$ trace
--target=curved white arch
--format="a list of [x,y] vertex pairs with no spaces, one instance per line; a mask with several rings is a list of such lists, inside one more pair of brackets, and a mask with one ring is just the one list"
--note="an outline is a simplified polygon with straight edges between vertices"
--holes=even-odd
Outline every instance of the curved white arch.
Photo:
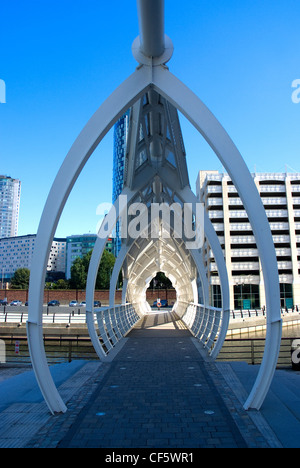
[[239,152],[221,125],[197,96],[184,85],[165,68],[160,66],[154,67],[142,66],[118,88],[99,109],[86,126],[75,142],[67,156],[54,182],[45,206],[39,227],[33,259],[29,293],[29,315],[27,326],[29,347],[33,367],[42,393],[51,412],[65,412],[66,408],[55,386],[48,367],[42,337],[42,311],[44,283],[46,267],[51,245],[60,216],[71,190],[85,164],[97,146],[112,126],[133,103],[142,96],[151,85],[185,115],[206,140],[219,158],[231,177],[245,206],[255,236],[264,274],[266,292],[267,314],[267,335],[265,353],[258,377],[244,408],[260,408],[272,381],[278,357],[281,337],[281,323],[278,274],[276,256],[270,229],[264,208],[250,173]]
[[260,409],[272,382],[278,359],[282,332],[282,322],[280,310],[280,296],[277,260],[271,232],[265,210],[251,175],[241,155],[223,127],[198,97],[164,67],[156,67],[153,72],[153,81],[155,89],[174,105],[189,120],[205,139],[218,157],[230,176],[242,200],[254,233],[262,265],[265,283],[267,312],[267,331],[265,351],[262,364],[255,384],[245,404],[245,409],[253,408]]
[[[213,359],[216,359],[223,345],[228,328],[230,316],[229,303],[229,287],[227,271],[223,253],[218,237],[207,214],[204,211],[205,223],[204,221],[205,233],[211,246],[218,268],[222,293],[223,309],[223,314],[218,337],[214,347],[210,355]],[[93,251],[89,267],[87,282],[87,321],[90,335],[96,351],[100,359],[103,353],[94,324],[95,323],[92,304],[94,299],[94,292],[97,274],[105,246],[106,239],[102,239],[98,238]],[[134,243],[133,240],[127,247],[123,245],[115,265],[110,291],[110,306],[112,307],[114,303],[116,281],[120,270],[127,254]],[[198,200],[188,186],[185,189],[177,191],[176,194],[184,203],[189,203],[194,206]],[[199,258],[199,252],[190,249],[191,255],[195,263],[199,275],[203,285],[207,282],[203,265]],[[141,294],[138,294],[139,298],[130,302],[140,303],[141,298]],[[130,192],[128,188],[125,188],[121,195],[126,195]],[[121,212],[114,220],[115,224],[122,215]],[[131,193],[128,204],[130,204],[130,200],[134,198],[134,194]],[[206,289],[206,303],[209,303],[208,294]],[[188,302],[199,302],[192,299],[192,294]],[[144,288],[142,288],[142,296],[144,293]]]
[[[110,287],[109,301],[110,307],[114,307],[115,303],[115,295],[116,287],[120,271],[127,255],[131,248],[135,240],[131,240],[133,241],[127,245],[123,245],[116,260],[111,278]],[[204,296],[204,305],[209,305],[209,297],[208,286],[207,282],[206,273],[198,251],[190,251],[196,266],[202,285]]]
[[129,107],[146,92],[149,86],[149,78],[146,68],[137,71],[118,87],[110,97],[102,104],[75,141],[63,163],[53,184],[43,211],[37,234],[35,249],[32,261],[29,292],[29,313],[27,325],[28,342],[32,365],[43,396],[49,408],[52,413],[63,412],[67,409],[56,388],[49,370],[43,342],[43,319],[42,315],[43,305],[43,296],[45,275],[50,249],[61,214],[70,193],[84,166],[96,148],[108,132]]
[[[229,283],[227,270],[223,252],[220,244],[219,239],[207,213],[204,212],[205,233],[212,250],[217,265],[220,281],[222,299],[223,317],[220,331],[213,350],[211,353],[211,358],[216,359],[224,343],[228,329],[230,317],[230,302]],[[183,199],[185,203],[190,203],[194,205],[198,200],[189,187],[188,186],[177,194]]]

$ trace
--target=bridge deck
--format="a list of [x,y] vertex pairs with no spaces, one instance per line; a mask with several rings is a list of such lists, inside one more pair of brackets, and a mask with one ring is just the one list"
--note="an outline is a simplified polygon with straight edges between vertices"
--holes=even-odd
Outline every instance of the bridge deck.
[[[204,362],[192,340],[191,335],[182,322],[176,318],[175,314],[166,313],[148,315],[130,333],[126,344],[112,362],[104,379],[100,381],[88,404],[60,443],[59,447],[76,447],[80,446],[103,447],[165,448],[220,447],[247,447],[246,437],[251,433],[251,444],[258,446],[267,446],[266,442],[259,437],[257,430],[249,420],[241,432],[234,421],[238,410],[228,408],[221,396],[215,382],[210,375],[211,370],[216,371],[214,364]],[[217,375],[218,387],[221,382],[221,376]]]
[[276,446],[272,431],[265,427],[262,435],[261,428],[249,413],[245,412],[230,386],[219,371],[219,366],[203,360],[192,336],[175,314],[163,313],[146,316],[128,335],[124,345],[110,362],[77,362],[55,366],[51,371],[60,393],[68,408],[67,413],[51,416],[38,388],[32,371],[13,377],[9,369],[5,381],[5,369],[0,369],[3,379],[0,386],[1,403],[0,408],[0,447],[45,447],[146,448],[173,448],[179,449],[205,447],[261,447]]

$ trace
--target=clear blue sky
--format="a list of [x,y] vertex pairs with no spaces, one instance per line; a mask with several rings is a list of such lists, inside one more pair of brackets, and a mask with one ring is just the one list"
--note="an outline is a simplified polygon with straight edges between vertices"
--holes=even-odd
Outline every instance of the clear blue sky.
[[[131,45],[138,33],[138,25],[135,0],[120,1],[86,0],[0,0],[1,11],[0,52],[0,78],[5,81],[7,89],[7,104],[0,104],[0,173],[22,180],[22,191],[19,230],[20,235],[36,232],[46,199],[56,174],[74,140],[92,115],[113,90],[135,70],[136,63],[131,53]],[[300,172],[300,105],[292,102],[292,81],[300,78],[300,0],[166,0],[166,32],[173,40],[175,50],[169,68],[200,97],[224,126],[239,149],[251,171],[285,171],[285,164]],[[113,138],[111,132],[97,149],[82,173],[67,203],[57,231],[57,236],[95,232],[97,221],[96,208],[99,203],[111,201]],[[182,125],[187,153],[191,185],[194,189],[198,170],[223,168],[208,146],[184,119]]]

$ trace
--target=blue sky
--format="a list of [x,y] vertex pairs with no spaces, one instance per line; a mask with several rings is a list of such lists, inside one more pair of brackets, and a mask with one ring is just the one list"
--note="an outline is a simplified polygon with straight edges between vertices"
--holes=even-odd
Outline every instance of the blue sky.
[[[45,202],[54,179],[70,147],[91,116],[116,87],[134,71],[136,64],[131,52],[131,45],[138,33],[138,25],[135,0],[120,1],[86,0],[0,0],[1,11],[0,52],[0,78],[6,82],[6,104],[0,104],[0,173],[21,179],[22,188],[19,235],[36,232]],[[185,0],[166,0],[166,32],[174,42],[175,50],[169,68],[202,99],[223,125],[241,152],[251,172],[284,171],[287,164],[289,171],[300,171],[300,105],[292,102],[292,82],[300,77],[300,34],[299,30],[300,0]],[[57,230],[57,236],[95,232],[97,223],[96,209],[99,203],[111,201],[113,138],[111,131],[87,163],[67,203]],[[194,190],[197,172],[202,169],[222,169],[221,165],[201,136],[182,118],[182,128],[185,141],[191,186]]]

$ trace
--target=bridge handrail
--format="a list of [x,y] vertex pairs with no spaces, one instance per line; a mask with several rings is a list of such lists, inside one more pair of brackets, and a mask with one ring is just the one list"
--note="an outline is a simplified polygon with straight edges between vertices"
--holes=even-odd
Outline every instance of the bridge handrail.
[[103,307],[94,309],[94,313],[96,314],[99,334],[99,341],[105,355],[108,355],[117,344],[121,340],[128,334],[140,319],[133,304],[129,303],[117,305],[114,307]]
[[197,304],[193,302],[179,301],[174,306],[174,310],[178,313],[182,320],[194,336],[196,338],[200,341],[209,356],[216,358],[222,346],[222,342],[225,338],[226,334],[224,328],[228,329],[229,319],[229,311],[224,311],[223,309],[210,306],[206,306],[202,304]]

